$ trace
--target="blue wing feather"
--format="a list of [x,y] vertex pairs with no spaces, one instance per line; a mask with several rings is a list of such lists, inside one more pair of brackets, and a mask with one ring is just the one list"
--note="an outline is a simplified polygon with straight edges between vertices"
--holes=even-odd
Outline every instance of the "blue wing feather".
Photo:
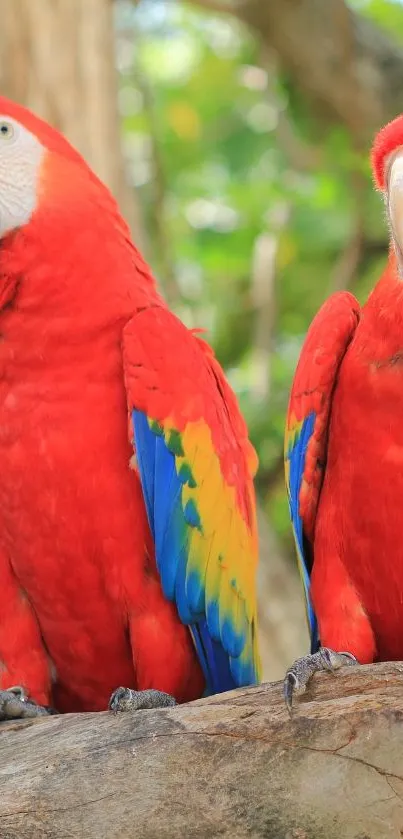
[[[181,621],[189,626],[206,681],[206,693],[210,694],[234,689],[240,684],[247,684],[255,680],[255,674],[245,674],[245,663],[234,664],[235,659],[231,658],[220,641],[220,630],[218,609],[214,603],[209,604],[206,617],[199,609],[205,609],[203,592],[191,576],[186,580],[187,557],[187,534],[189,526],[202,528],[196,507],[188,502],[183,509],[181,499],[181,492],[186,475],[177,473],[174,453],[167,446],[163,437],[151,429],[147,416],[142,412],[134,410],[132,416],[136,454],[150,528],[154,537],[157,564],[165,596],[176,602]],[[244,680],[247,675],[252,675],[249,682]]]
[[154,491],[153,516],[153,522],[155,533],[155,546],[157,556],[161,553],[166,535],[166,524],[168,521],[178,493],[173,492],[176,478],[174,461],[170,453],[167,449],[163,438],[154,435],[150,435],[150,430],[148,427],[149,449],[155,448],[154,490],[159,483],[163,478],[165,492]]
[[206,677],[207,685],[207,691],[205,695],[227,691],[235,688],[239,685],[234,679],[231,670],[228,656],[221,644],[212,638],[207,625],[206,620],[201,620],[191,628],[196,648],[203,671]]
[[[135,448],[137,460],[141,474],[142,487],[149,525],[155,542],[154,521],[155,454],[155,445],[150,445],[149,427],[147,418],[142,412],[133,412],[133,425],[135,440]],[[134,416],[136,414],[134,421]]]
[[307,612],[311,641],[311,651],[315,652],[319,646],[319,642],[317,622],[310,598],[310,572],[311,561],[307,553],[308,548],[303,531],[303,523],[299,507],[299,498],[305,467],[305,461],[308,444],[313,433],[317,413],[311,412],[302,422],[300,427],[293,440],[290,439],[285,455],[289,463],[289,470],[288,493],[290,515],[294,531],[306,602]]

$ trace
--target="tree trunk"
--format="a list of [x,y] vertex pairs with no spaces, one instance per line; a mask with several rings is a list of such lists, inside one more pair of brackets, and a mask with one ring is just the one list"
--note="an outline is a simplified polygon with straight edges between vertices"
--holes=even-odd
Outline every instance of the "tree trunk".
[[227,11],[234,14],[250,26],[277,55],[281,66],[302,93],[306,95],[325,119],[331,119],[345,124],[358,145],[366,147],[381,125],[403,111],[403,49],[380,29],[352,11],[343,0],[221,0],[187,0],[187,2],[213,11]]
[[3,94],[29,107],[62,131],[79,150],[116,197],[123,213],[130,225],[137,244],[144,244],[138,208],[132,191],[127,183],[121,145],[117,99],[117,76],[115,66],[115,47],[113,17],[113,3],[109,0],[0,0],[0,89]]
[[285,710],[279,685],[269,685],[210,698],[172,710],[139,712],[135,715],[83,714],[0,725],[0,839],[39,839],[121,839],[127,837],[146,839],[210,839],[214,837],[284,839],[400,839],[403,834],[403,665],[395,663],[359,668],[347,668],[335,677],[322,673],[299,703],[291,722]]
[[310,644],[303,593],[303,589],[296,562],[284,554],[275,533],[269,524],[263,511],[258,508],[259,542],[260,540],[258,575],[258,626],[263,678],[271,681],[283,678],[287,667],[291,665],[294,659],[303,655],[309,650]]

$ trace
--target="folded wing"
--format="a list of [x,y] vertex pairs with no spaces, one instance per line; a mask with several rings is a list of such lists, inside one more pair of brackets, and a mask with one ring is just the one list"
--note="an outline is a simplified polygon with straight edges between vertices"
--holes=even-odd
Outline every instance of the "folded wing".
[[134,447],[150,526],[154,540],[156,560],[165,596],[176,603],[180,619],[189,626],[206,679],[207,692],[214,693],[259,681],[256,615],[256,575],[258,548],[253,478],[257,463],[235,398],[210,348],[165,308],[156,306],[139,312],[126,327],[124,333],[124,370]]
[[321,308],[310,326],[301,353],[293,381],[286,420],[284,453],[286,482],[290,513],[296,546],[298,564],[304,588],[308,622],[310,631],[312,651],[316,651],[319,643],[316,620],[310,599],[310,575],[314,558],[314,533],[317,510],[326,464],[328,430],[332,399],[339,369],[349,344],[352,339],[359,319],[360,307],[354,296],[347,292],[340,292],[330,297]]

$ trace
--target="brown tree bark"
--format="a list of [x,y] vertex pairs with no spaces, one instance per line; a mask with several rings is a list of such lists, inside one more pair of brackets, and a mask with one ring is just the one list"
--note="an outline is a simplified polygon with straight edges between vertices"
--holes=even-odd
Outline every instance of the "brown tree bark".
[[335,677],[322,673],[299,703],[290,722],[278,684],[220,695],[174,709],[116,716],[107,713],[75,715],[0,725],[0,839],[121,839],[127,837],[146,839],[209,839],[213,837],[277,839],[401,839],[403,831],[403,664],[396,663],[344,669]]
[[358,145],[366,147],[379,127],[403,110],[403,49],[378,28],[351,10],[343,0],[253,0],[185,0],[191,4],[215,12],[232,13],[251,27],[270,49],[274,50],[283,69],[312,103],[323,118],[345,123]]
[[127,182],[122,152],[117,101],[117,77],[115,65],[115,43],[113,19],[113,3],[109,0],[0,0],[0,89],[1,93],[29,107],[63,132],[80,151],[100,177],[105,181],[116,197],[138,244],[142,245],[144,239],[139,211],[133,192]]
[[284,554],[275,533],[269,524],[263,511],[258,509],[258,518],[260,543],[258,575],[258,626],[263,678],[269,680],[282,679],[287,668],[294,659],[309,652],[310,645],[302,585],[297,568],[297,563]]

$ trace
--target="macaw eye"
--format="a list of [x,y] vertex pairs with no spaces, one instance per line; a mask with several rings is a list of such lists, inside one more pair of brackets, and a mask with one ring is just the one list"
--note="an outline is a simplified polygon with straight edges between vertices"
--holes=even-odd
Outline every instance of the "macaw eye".
[[15,131],[13,124],[10,122],[4,121],[0,121],[0,142],[3,140],[10,140],[14,137]]

